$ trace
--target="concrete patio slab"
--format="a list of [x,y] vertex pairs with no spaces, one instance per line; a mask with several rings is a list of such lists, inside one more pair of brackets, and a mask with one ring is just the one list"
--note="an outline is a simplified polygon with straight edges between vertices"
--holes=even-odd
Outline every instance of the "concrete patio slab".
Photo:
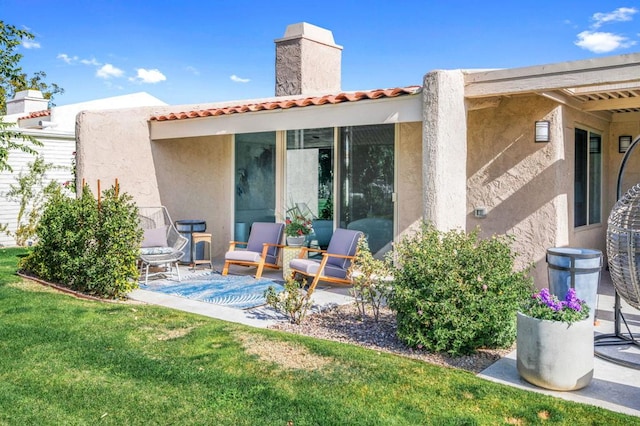
[[[478,376],[492,381],[577,402],[588,404],[605,408],[610,410],[640,417],[640,370],[627,367],[607,361],[598,357],[594,357],[594,377],[591,383],[585,388],[575,391],[563,392],[546,390],[530,384],[521,378],[517,372],[516,363],[517,349],[480,373]],[[614,290],[608,273],[603,271],[598,291],[598,309],[596,313],[597,324],[595,328],[596,335],[606,333],[614,333]],[[640,363],[640,348],[628,345],[608,347],[604,350],[633,362]],[[622,306],[625,317],[632,333],[640,333],[640,312],[623,302]]]

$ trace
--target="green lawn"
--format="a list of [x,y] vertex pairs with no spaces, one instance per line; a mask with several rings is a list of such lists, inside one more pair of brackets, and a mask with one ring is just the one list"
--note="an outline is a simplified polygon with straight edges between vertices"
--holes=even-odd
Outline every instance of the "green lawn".
[[638,419],[590,406],[573,403],[481,380],[467,372],[439,367],[354,346],[243,326],[153,306],[96,302],[76,299],[14,276],[20,249],[0,249],[0,425],[123,424],[284,425],[367,425],[584,424],[629,425]]

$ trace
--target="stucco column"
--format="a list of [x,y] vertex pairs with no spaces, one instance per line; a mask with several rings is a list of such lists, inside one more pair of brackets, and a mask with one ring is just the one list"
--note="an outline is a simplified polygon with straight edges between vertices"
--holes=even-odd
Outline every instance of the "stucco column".
[[466,223],[467,137],[466,112],[464,98],[464,78],[461,71],[434,71],[424,76],[423,95],[423,199],[424,219],[434,224],[436,228],[444,231],[452,229],[466,229]]

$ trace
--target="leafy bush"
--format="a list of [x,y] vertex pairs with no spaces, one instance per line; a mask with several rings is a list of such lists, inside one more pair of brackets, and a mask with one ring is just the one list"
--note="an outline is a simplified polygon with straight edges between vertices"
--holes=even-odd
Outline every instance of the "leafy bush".
[[29,256],[25,258],[21,264],[21,268],[39,277],[68,287],[74,290],[102,297],[119,298],[137,286],[138,271],[136,263],[142,236],[137,217],[138,210],[128,194],[117,195],[115,187],[104,191],[100,206],[88,187],[84,187],[81,197],[73,199],[58,191],[50,198],[46,205],[37,229],[38,242]]
[[272,307],[279,312],[282,312],[288,316],[291,323],[300,324],[305,317],[307,312],[311,305],[309,295],[302,289],[306,286],[306,281],[299,282],[291,278],[287,278],[284,284],[284,290],[279,293],[277,293],[274,287],[270,286],[265,290],[264,295],[268,305]]
[[410,346],[458,355],[471,353],[482,347],[492,348],[509,347],[516,339],[516,311],[529,296],[532,289],[532,279],[527,276],[527,271],[514,272],[514,254],[511,249],[511,239],[506,236],[494,236],[488,239],[480,239],[477,229],[469,234],[459,231],[440,232],[431,225],[424,223],[418,232],[403,239],[396,247],[396,254],[399,267],[394,274],[394,292],[389,301],[390,307],[397,312],[398,337]]
[[367,306],[371,308],[375,322],[379,322],[379,315],[382,304],[386,302],[392,291],[393,282],[391,278],[393,274],[393,266],[390,259],[375,259],[369,249],[366,238],[360,238],[358,242],[358,249],[351,268],[351,274],[353,281],[353,286],[350,292],[353,296],[360,315],[364,318],[366,315]]

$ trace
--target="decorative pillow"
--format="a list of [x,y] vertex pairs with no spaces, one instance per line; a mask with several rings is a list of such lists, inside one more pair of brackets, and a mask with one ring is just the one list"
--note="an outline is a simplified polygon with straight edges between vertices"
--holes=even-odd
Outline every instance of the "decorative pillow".
[[141,247],[145,248],[150,247],[167,247],[167,230],[168,226],[165,225],[154,229],[150,229],[144,230],[144,238]]

